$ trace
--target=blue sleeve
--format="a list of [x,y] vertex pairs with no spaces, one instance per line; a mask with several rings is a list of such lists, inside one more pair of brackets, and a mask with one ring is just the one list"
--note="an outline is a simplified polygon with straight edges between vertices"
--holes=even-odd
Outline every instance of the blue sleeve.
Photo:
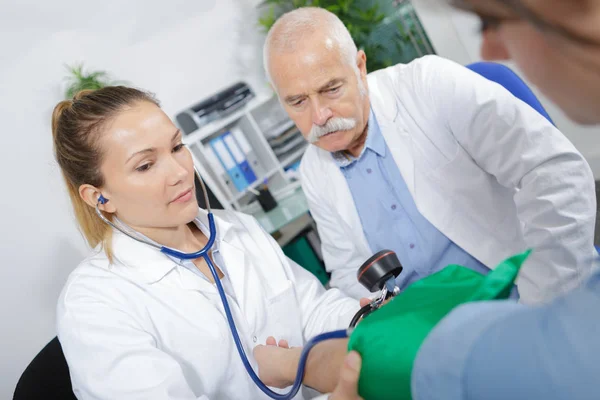
[[443,399],[448,400],[472,400],[541,399],[548,400],[597,398],[600,373],[600,273],[580,288],[545,306],[530,308],[508,301],[472,303],[460,306],[447,316],[429,335],[419,350],[412,372],[412,395],[415,400]]

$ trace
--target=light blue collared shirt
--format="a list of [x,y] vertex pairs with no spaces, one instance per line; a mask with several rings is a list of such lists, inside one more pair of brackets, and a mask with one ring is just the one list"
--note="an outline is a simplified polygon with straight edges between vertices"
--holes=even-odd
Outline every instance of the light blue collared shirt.
[[497,301],[470,303],[457,308],[444,318],[428,336],[420,348],[412,370],[412,399],[417,400],[480,400],[532,400],[599,399],[598,383],[600,375],[600,272],[596,272],[583,286],[546,305],[537,307],[528,307],[509,301]]
[[353,197],[367,241],[373,253],[386,249],[395,251],[403,267],[403,271],[396,281],[401,290],[414,281],[434,273],[451,264],[458,264],[484,274],[490,272],[488,268],[450,240],[427,220],[418,210],[380,130],[374,114],[371,109],[369,120],[367,137],[364,149],[357,159],[341,153],[334,153],[333,157],[344,175]]

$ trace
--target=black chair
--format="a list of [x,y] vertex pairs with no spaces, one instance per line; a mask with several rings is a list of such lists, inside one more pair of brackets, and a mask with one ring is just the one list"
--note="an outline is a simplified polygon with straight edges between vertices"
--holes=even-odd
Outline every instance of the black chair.
[[68,366],[58,339],[55,337],[35,357],[22,374],[18,382],[14,393],[13,400],[78,400],[73,392]]

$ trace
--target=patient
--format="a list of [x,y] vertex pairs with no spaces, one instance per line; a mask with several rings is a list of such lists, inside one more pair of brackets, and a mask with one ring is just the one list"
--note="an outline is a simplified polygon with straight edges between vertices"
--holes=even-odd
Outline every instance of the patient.
[[[93,250],[71,274],[58,301],[57,312],[58,335],[70,370],[74,393],[81,399],[204,399],[266,398],[249,377],[236,350],[213,278],[204,259],[184,260],[173,258],[108,226],[95,213],[96,204],[107,218],[135,236],[186,252],[196,251],[207,244],[207,211],[198,208],[194,187],[194,168],[190,151],[182,144],[182,134],[160,108],[156,99],[148,93],[125,87],[107,87],[96,91],[80,92],[74,99],[59,103],[54,110],[52,125],[55,152],[80,228]],[[286,339],[282,344],[301,347],[306,339],[323,332],[347,327],[359,304],[336,290],[326,290],[315,277],[286,257],[278,245],[252,217],[232,211],[214,211],[218,236],[211,255],[226,293],[244,347],[253,366],[252,349],[272,336]],[[309,371],[304,382],[310,385],[314,378]],[[100,194],[109,201],[99,205]]]

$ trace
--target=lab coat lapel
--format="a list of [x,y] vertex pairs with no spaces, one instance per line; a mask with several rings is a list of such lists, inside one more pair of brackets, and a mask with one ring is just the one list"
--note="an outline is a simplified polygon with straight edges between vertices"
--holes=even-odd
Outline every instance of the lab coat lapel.
[[[198,269],[194,270],[191,270],[185,267],[178,269],[180,276],[180,283],[183,288],[189,290],[194,290],[210,294],[216,295],[217,291],[214,285],[207,280]],[[196,268],[194,267],[190,266],[190,268]]]
[[362,225],[354,202],[353,197],[345,177],[335,163],[332,173],[332,185],[329,186],[330,193],[328,198],[336,200],[335,208],[344,222],[348,225],[353,232],[362,232]]
[[412,149],[412,142],[409,133],[404,127],[401,111],[395,99],[387,93],[381,93],[376,91],[372,97],[371,104],[382,134],[407,187],[415,199],[415,180],[414,159]]
[[146,283],[152,284],[160,280],[174,269],[178,264],[157,249],[147,244],[139,242],[131,238],[116,230],[113,230],[113,252],[115,263],[121,271],[137,279],[140,279]]
[[[202,276],[200,271],[196,269],[191,271],[186,268],[181,268],[181,283],[184,288],[191,290],[196,290],[204,292],[208,294],[219,295],[215,286]],[[216,241],[220,244],[231,227],[231,224],[213,215],[214,216],[216,231]],[[196,221],[197,226],[202,230],[204,234],[208,237],[210,233],[208,230],[209,223],[208,218],[208,212],[203,209],[199,209]],[[218,269],[219,267],[213,257],[213,262]]]
[[[400,111],[394,95],[390,91],[391,84],[382,83],[369,76],[369,89],[371,106],[387,145],[400,171],[411,194],[415,197],[414,166],[414,161],[410,136],[399,119]],[[357,243],[365,254],[369,254],[371,250],[363,233],[362,225],[351,193],[345,178],[336,165],[332,171],[330,188],[331,192],[329,197],[337,200],[335,206],[342,220],[350,226],[350,231],[360,238]]]
[[240,309],[251,329],[254,329],[259,326],[264,322],[264,314],[260,311],[265,309],[264,300],[264,289],[256,270],[251,264],[250,258],[245,255],[245,251],[242,242],[236,237],[232,237],[220,243],[220,250],[226,272],[234,290],[237,303]]

